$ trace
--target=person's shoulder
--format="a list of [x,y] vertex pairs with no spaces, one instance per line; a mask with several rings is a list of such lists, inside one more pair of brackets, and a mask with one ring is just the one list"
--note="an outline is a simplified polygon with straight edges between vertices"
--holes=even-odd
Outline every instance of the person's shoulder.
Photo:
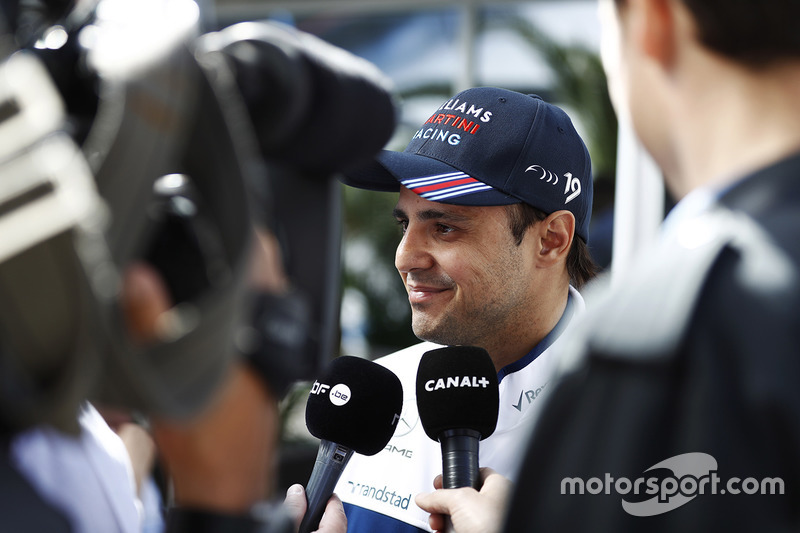
[[[746,334],[762,336],[775,334],[777,330],[791,328],[792,335],[800,335],[800,315],[797,311],[800,307],[800,247],[794,238],[790,242],[774,234],[764,232],[759,235],[744,237],[733,242],[722,251],[710,270],[700,296],[695,318],[705,323],[718,322],[720,326],[730,330],[732,335]],[[794,228],[800,232],[800,224]]]
[[[772,232],[759,220],[744,212],[723,208],[713,210],[693,219],[641,257],[634,268],[627,272],[625,282],[597,288],[597,295],[587,294],[588,312],[574,341],[578,348],[571,351],[577,355],[590,353],[642,363],[662,361],[673,358],[687,337],[712,325],[714,319],[730,328],[737,323],[745,332],[772,316],[774,328],[799,320],[797,310],[800,291],[797,255],[782,237]],[[567,368],[582,364],[583,357],[567,357],[564,364]]]
[[[785,377],[797,374],[796,354],[800,339],[800,242],[795,236],[800,229],[800,210],[780,208],[755,214],[735,211],[726,223],[730,238],[714,257],[696,297],[697,303],[688,318],[680,347],[674,354],[684,354],[693,361],[708,361],[711,368],[727,367],[728,371],[738,375],[749,398],[761,394],[768,396],[796,387]],[[769,389],[754,393],[766,384]]]
[[[737,294],[757,305],[763,305],[767,311],[774,308],[777,313],[796,311],[797,300],[800,296],[800,239],[796,238],[800,230],[800,186],[793,180],[791,186],[762,192],[772,195],[771,201],[762,200],[756,208],[745,203],[764,189],[756,187],[757,183],[747,190],[751,193],[741,206],[734,203],[732,220],[735,224],[727,223],[728,229],[733,235],[726,248],[718,257],[707,277],[706,294],[722,300],[728,295]],[[797,313],[793,312],[785,318],[796,319]],[[789,308],[782,308],[788,303],[793,305]],[[781,185],[785,180],[776,184]]]

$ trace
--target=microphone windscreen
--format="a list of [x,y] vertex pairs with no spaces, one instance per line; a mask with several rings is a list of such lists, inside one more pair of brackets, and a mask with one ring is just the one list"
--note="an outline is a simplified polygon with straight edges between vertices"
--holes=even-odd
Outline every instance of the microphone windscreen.
[[418,367],[416,387],[417,402],[420,420],[427,435],[436,442],[444,431],[454,429],[470,429],[479,432],[482,440],[492,434],[496,426],[499,406],[499,395],[497,375],[492,361],[487,352],[482,348],[468,346],[452,346],[425,352]]
[[340,356],[332,361],[323,377],[313,383],[306,407],[306,425],[311,434],[320,439],[337,443],[363,455],[374,455],[384,448],[393,435],[400,417],[403,399],[402,386],[396,375],[385,367],[366,359],[350,356]]

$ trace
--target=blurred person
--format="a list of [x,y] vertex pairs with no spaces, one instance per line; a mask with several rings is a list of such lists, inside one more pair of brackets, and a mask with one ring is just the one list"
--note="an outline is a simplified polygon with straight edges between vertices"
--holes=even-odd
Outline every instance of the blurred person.
[[165,499],[162,486],[158,485],[161,480],[157,462],[157,449],[149,428],[149,423],[144,420],[137,420],[134,416],[120,413],[115,416],[108,412],[102,412],[103,416],[111,429],[120,437],[130,458],[133,474],[137,508],[140,516],[140,530],[144,533],[160,533],[165,529],[164,518]]
[[[182,422],[154,416],[151,420],[158,451],[174,490],[174,500],[166,515],[166,532],[202,531],[249,532],[269,524],[277,531],[290,531],[289,527],[299,525],[306,508],[305,492],[301,485],[293,485],[287,492],[284,509],[263,505],[273,497],[271,483],[273,479],[279,432],[278,401],[263,376],[246,361],[235,363],[209,404],[198,415]],[[137,264],[128,271],[125,287],[127,320],[135,337],[144,344],[155,338],[159,317],[170,308],[169,295],[157,272],[145,264]],[[250,281],[253,290],[281,294],[289,288],[290,283],[285,275],[277,242],[269,231],[259,228],[251,262]],[[343,533],[347,526],[340,499],[333,497],[329,502],[319,528],[320,533]],[[260,515],[269,522],[259,522]]]
[[80,431],[78,435],[69,435],[49,426],[36,427],[13,437],[10,444],[10,456],[13,464],[46,500],[66,516],[72,532],[114,531],[133,533],[141,531],[137,491],[131,458],[122,440],[109,426],[95,407],[86,402],[78,416]]
[[[275,521],[251,510],[267,497],[277,431],[277,402],[267,375],[259,374],[233,348],[252,234],[238,149],[244,131],[234,132],[205,74],[220,74],[223,67],[210,65],[208,73],[193,62],[193,51],[179,37],[194,35],[198,6],[187,1],[170,5],[187,18],[166,30],[173,38],[158,42],[170,50],[147,48],[127,73],[125,61],[114,61],[115,76],[104,77],[88,69],[71,69],[87,52],[68,47],[38,48],[27,42],[64,17],[70,31],[85,23],[98,32],[103,24],[89,17],[94,5],[55,2],[30,7],[4,2],[0,11],[0,95],[5,112],[0,119],[0,163],[3,167],[1,285],[3,291],[0,406],[0,483],[3,487],[3,528],[15,531],[137,531],[136,493],[128,450],[86,398],[102,397],[115,407],[143,409],[152,419],[155,436],[175,488],[175,500],[168,518],[168,531],[250,531]],[[167,233],[152,217],[159,213],[153,182],[189,175],[205,203],[181,202],[191,239],[179,239],[157,268],[144,257],[150,237]],[[202,106],[203,113],[191,114],[190,106],[174,109],[158,97],[175,95],[181,101]],[[282,290],[263,280],[267,266],[258,270],[255,285],[261,290]],[[85,131],[93,118],[101,124],[100,140]],[[166,277],[175,274],[184,291],[180,298]],[[337,515],[331,512],[326,530],[338,531]],[[104,15],[120,15],[123,3],[102,11]],[[119,25],[105,24],[106,33],[121,34]],[[20,41],[31,45],[31,50],[15,50]],[[186,174],[162,174],[166,170],[186,170]],[[78,145],[89,136],[85,154]],[[200,93],[175,94],[174,88]],[[80,85],[86,82],[103,94]]]
[[[511,501],[503,531],[780,531],[797,530],[800,520],[797,502],[800,485],[800,351],[800,106],[800,34],[797,30],[800,3],[794,1],[636,0],[600,0],[604,36],[603,57],[615,106],[620,118],[631,121],[641,141],[661,168],[668,188],[680,201],[665,221],[660,241],[630,268],[619,285],[597,291],[565,357],[564,374],[539,419]],[[431,512],[449,514],[463,505],[466,491],[439,491],[421,498]],[[505,505],[471,491],[470,504],[490,515]]]
[[[167,519],[168,531],[245,531],[295,528],[284,511],[262,507],[270,492],[277,434],[277,398],[293,374],[272,372],[295,353],[267,331],[296,319],[281,302],[288,289],[274,240],[259,233],[252,280],[261,310],[244,305],[255,217],[287,238],[286,227],[312,223],[285,219],[271,208],[282,199],[266,162],[312,177],[322,186],[307,186],[298,213],[310,212],[335,171],[376,153],[396,125],[389,84],[375,66],[309,35],[277,24],[251,22],[203,35],[203,22],[211,22],[194,0],[137,2],[44,0],[0,2],[0,232],[0,426],[3,529],[18,531],[133,531],[137,526],[134,480],[150,463],[152,450],[139,442],[133,474],[124,445],[86,400],[147,415],[175,492]],[[333,498],[321,531],[344,530],[341,503]],[[302,514],[305,502],[301,486],[286,495],[286,509]],[[381,116],[369,130],[346,119],[356,107],[367,116]],[[254,217],[255,203],[266,216]],[[13,465],[12,447],[21,461]]]
[[[274,496],[270,490],[279,432],[278,403],[263,377],[243,360],[235,363],[208,405],[193,418],[179,421],[158,417],[152,418],[153,432],[174,493],[165,517],[167,531],[251,531],[258,523],[252,510]],[[72,436],[50,426],[36,427],[12,438],[10,445],[11,462],[45,501],[64,515],[71,532],[117,531],[134,533],[142,530],[144,525],[139,491],[154,458],[152,442],[133,429],[119,410],[104,409],[107,420],[89,403],[85,402],[78,418],[80,432]],[[169,292],[155,269],[143,263],[131,266],[125,275],[122,303],[131,334],[139,343],[155,342],[159,318],[171,308]],[[269,232],[259,231],[252,262],[251,281],[254,289],[279,293],[288,288],[276,243]],[[333,533],[344,532],[346,523],[339,499],[332,498],[319,531]],[[286,497],[286,515],[298,524],[305,510],[305,495],[302,485],[291,487]],[[271,506],[266,519],[282,525],[282,510]],[[160,530],[166,526],[156,519],[153,526]]]
[[344,174],[345,184],[380,191],[400,191],[394,214],[403,234],[396,252],[395,265],[407,289],[415,335],[424,342],[376,360],[400,376],[404,391],[404,412],[395,435],[384,450],[372,457],[354,456],[335,488],[347,511],[348,531],[428,531],[428,515],[414,504],[415,494],[430,490],[432,480],[442,469],[440,445],[428,438],[419,422],[416,403],[416,372],[423,354],[442,345],[468,345],[486,348],[497,371],[500,384],[500,411],[496,431],[480,443],[480,463],[513,478],[528,425],[548,391],[558,343],[585,305],[577,289],[595,273],[586,248],[592,200],[592,179],[589,153],[565,112],[535,96],[491,87],[469,88],[443,103],[420,128],[403,152],[384,151],[374,162]]
[[[174,491],[174,497],[165,519],[167,532],[200,531],[250,531],[263,526],[255,509],[273,496],[270,489],[276,452],[279,420],[277,401],[261,375],[243,360],[234,364],[220,388],[202,411],[190,419],[178,421],[157,417],[152,418],[153,434]],[[39,492],[68,518],[71,531],[140,531],[143,517],[136,513],[136,473],[130,456],[124,442],[90,404],[86,404],[81,416],[81,432],[76,438],[50,428],[36,428],[16,438],[12,444],[16,465]],[[135,264],[126,273],[122,300],[131,334],[141,343],[153,342],[158,328],[158,319],[172,307],[167,289],[157,272],[147,264]],[[260,231],[251,276],[254,287],[279,293],[287,283],[275,257],[277,249],[269,234]],[[279,531],[290,531],[282,514],[298,525],[305,510],[305,494],[302,486],[296,484],[287,492],[285,511],[270,506],[265,517]],[[340,501],[332,497],[318,531],[332,533],[344,532],[346,523]]]

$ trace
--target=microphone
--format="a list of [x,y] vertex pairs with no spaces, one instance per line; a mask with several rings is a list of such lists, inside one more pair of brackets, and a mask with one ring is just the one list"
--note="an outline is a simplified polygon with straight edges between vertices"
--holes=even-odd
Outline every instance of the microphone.
[[499,405],[499,393],[496,371],[488,353],[482,348],[467,346],[452,346],[425,352],[418,367],[416,387],[417,403],[420,420],[426,433],[432,440],[440,442],[442,450],[442,466],[443,488],[471,487],[480,489],[480,477],[478,461],[479,442],[492,434],[496,427]]
[[341,474],[354,452],[364,455],[374,455],[384,448],[393,435],[401,415],[403,396],[401,383],[395,374],[386,368],[368,360],[351,356],[340,356],[332,361],[324,377],[313,383],[306,408],[306,424],[311,434],[321,440],[315,464],[306,489],[308,506],[299,529],[299,533],[307,533],[318,528],[325,507]]

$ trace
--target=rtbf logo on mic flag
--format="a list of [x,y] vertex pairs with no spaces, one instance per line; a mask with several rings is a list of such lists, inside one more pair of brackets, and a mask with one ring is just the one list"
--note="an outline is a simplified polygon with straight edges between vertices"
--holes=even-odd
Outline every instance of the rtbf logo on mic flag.
[[337,406],[343,406],[349,401],[352,395],[350,388],[346,384],[342,383],[337,384],[332,387],[326,384],[315,381],[311,389],[310,394],[315,395],[321,395],[329,392],[328,396],[331,403]]
[[364,455],[372,455],[382,450],[393,434],[402,409],[402,386],[398,378],[388,369],[369,360],[350,356],[340,356],[332,361],[326,373],[312,384],[306,407],[306,424],[311,434],[320,439],[338,443]]

